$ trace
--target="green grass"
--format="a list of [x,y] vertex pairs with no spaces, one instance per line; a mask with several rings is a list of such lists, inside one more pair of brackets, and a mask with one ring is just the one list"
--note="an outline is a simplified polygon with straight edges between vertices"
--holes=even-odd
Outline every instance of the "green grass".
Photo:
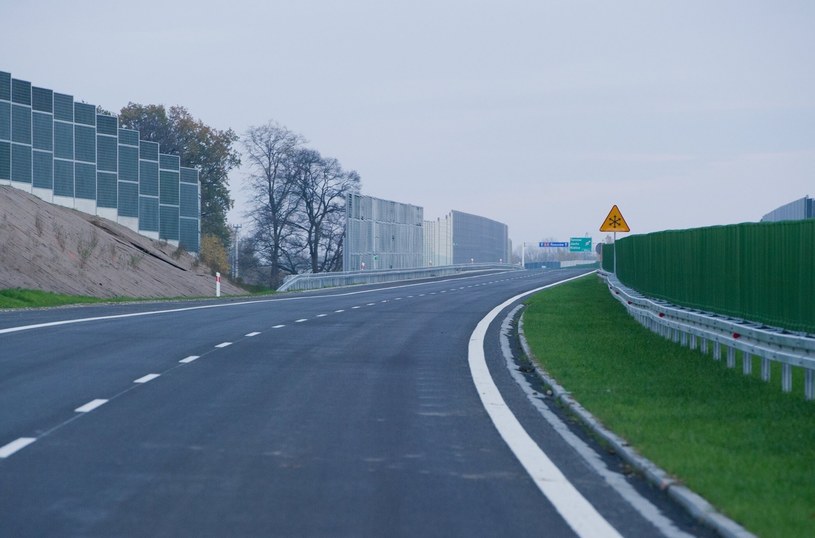
[[794,393],[782,393],[780,386],[780,371],[774,368],[771,384],[759,380],[760,364],[754,359],[752,376],[742,375],[740,354],[734,369],[727,369],[724,351],[720,362],[655,335],[637,323],[609,293],[607,287],[596,277],[590,276],[544,291],[530,299],[524,319],[525,332],[531,347],[545,369],[607,427],[630,442],[640,452],[711,502],[723,513],[761,536],[815,536],[815,402],[805,402],[799,374],[795,376]]
[[[14,288],[12,289],[0,289],[0,309],[27,308],[49,307],[70,305],[99,303],[153,301],[160,301],[206,300],[215,298],[213,296],[191,297],[143,298],[126,297],[100,298],[87,296],[67,295],[37,290]],[[275,294],[275,291],[261,288],[252,291],[245,296],[263,296]],[[236,298],[242,296],[232,295],[223,298]]]
[[0,308],[26,308],[56,306],[75,304],[108,302],[112,300],[92,297],[57,294],[55,293],[36,290],[15,288],[0,290]]

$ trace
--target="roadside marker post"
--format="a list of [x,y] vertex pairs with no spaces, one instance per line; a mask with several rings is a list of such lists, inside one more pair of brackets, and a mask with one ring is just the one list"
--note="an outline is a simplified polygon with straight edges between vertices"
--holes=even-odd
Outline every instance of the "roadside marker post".
[[220,272],[216,272],[216,297],[220,297],[221,295],[221,276]]

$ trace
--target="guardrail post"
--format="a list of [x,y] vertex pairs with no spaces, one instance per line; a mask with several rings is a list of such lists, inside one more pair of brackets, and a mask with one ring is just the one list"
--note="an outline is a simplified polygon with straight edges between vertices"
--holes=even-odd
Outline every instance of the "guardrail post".
[[719,342],[715,341],[713,343],[712,341],[713,351],[713,359],[717,361],[721,360],[721,345]]
[[707,354],[708,342],[709,341],[705,338],[701,338],[700,347],[700,352],[705,355]]
[[763,381],[768,382],[770,381],[771,373],[770,359],[762,357],[761,364],[761,377]]
[[690,338],[690,342],[689,346],[690,350],[696,350],[697,348],[697,336],[691,333]]
[[752,371],[752,357],[750,353],[743,351],[743,375],[751,375]]
[[815,371],[809,368],[805,368],[805,400],[811,400],[815,399]]
[[680,344],[683,348],[688,346],[688,335],[685,331],[680,331]]
[[782,392],[791,392],[792,388],[792,366],[786,363],[782,363]]
[[727,367],[730,368],[735,368],[735,348],[731,347],[727,347]]

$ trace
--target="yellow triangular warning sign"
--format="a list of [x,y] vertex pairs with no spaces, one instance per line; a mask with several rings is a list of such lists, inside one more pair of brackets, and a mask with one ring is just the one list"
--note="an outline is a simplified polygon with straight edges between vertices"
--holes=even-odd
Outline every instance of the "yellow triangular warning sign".
[[600,231],[605,232],[629,232],[630,229],[616,204],[614,205],[600,228]]

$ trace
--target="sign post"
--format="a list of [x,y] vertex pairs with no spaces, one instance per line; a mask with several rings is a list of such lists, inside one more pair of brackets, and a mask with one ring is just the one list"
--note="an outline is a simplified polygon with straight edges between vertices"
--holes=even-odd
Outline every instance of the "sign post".
[[600,231],[605,232],[613,232],[613,254],[614,258],[613,267],[613,272],[616,276],[617,259],[616,250],[616,234],[618,231],[623,232],[629,232],[630,229],[616,204],[615,203],[600,228]]

